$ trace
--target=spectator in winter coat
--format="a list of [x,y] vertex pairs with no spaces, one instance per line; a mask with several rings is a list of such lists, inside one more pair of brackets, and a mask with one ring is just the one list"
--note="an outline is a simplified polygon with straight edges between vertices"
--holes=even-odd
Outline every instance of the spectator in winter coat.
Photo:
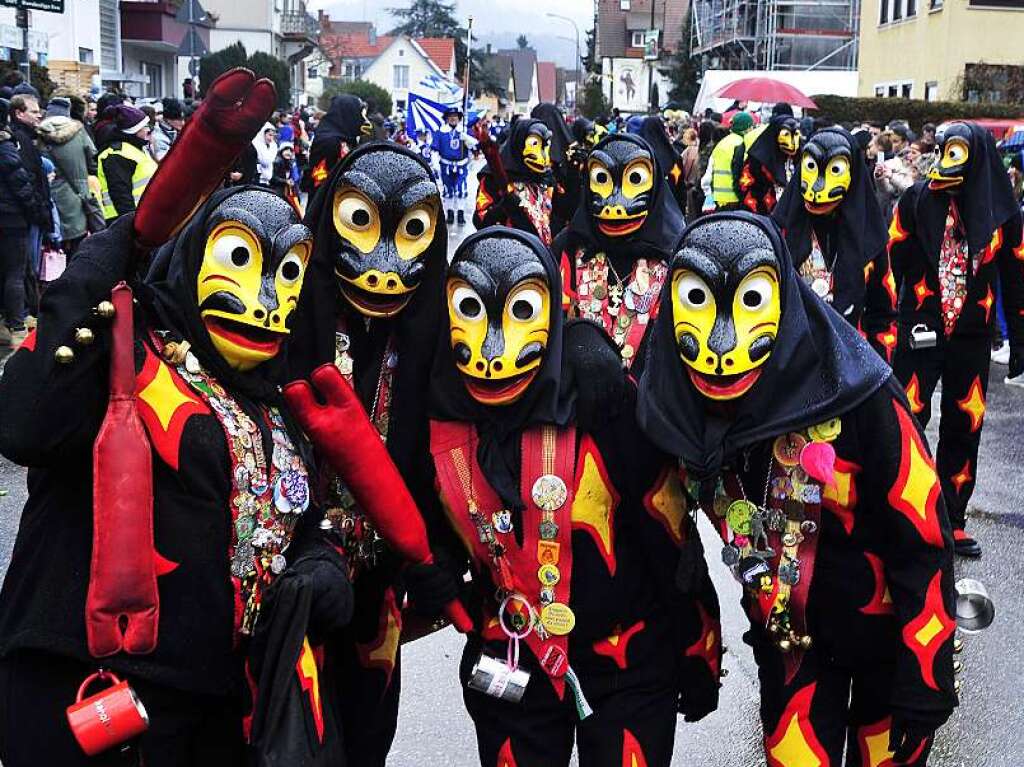
[[44,207],[46,217],[41,226],[29,226],[26,247],[30,269],[26,275],[26,306],[29,314],[35,316],[38,299],[36,278],[39,274],[42,232],[52,229],[50,188],[42,166],[41,157],[37,144],[37,129],[43,117],[38,98],[25,90],[31,87],[23,84],[16,87],[11,103],[11,131],[17,141],[23,164],[30,176],[37,195]]
[[98,158],[101,201],[104,216],[108,223],[118,217],[134,210],[144,190],[157,167],[155,162],[145,150],[149,141],[148,119],[142,111],[126,104],[118,104],[105,110],[101,115],[101,122],[108,122],[108,128],[102,131],[97,128],[97,141],[102,134],[107,140],[98,146],[100,153]]
[[70,117],[71,103],[67,98],[57,97],[51,99],[48,105],[46,119],[39,125],[39,134],[43,144],[43,155],[52,161],[56,169],[56,179],[51,186],[51,193],[58,210],[61,224],[61,237],[65,251],[71,255],[87,232],[87,223],[82,203],[90,198],[89,177],[96,172],[96,149],[82,122]]
[[162,161],[176,139],[185,122],[183,109],[180,101],[173,98],[165,98],[162,103],[163,111],[156,124],[151,140],[153,158],[158,162]]
[[0,326],[0,344],[19,346],[26,336],[25,316],[25,275],[28,259],[27,240],[30,226],[43,227],[49,225],[50,215],[44,199],[37,193],[33,178],[25,168],[18,144],[10,130],[8,122],[10,102],[0,99],[0,295],[2,312],[6,327]]
[[269,122],[264,125],[262,132],[251,142],[256,151],[258,175],[258,183],[265,185],[270,185],[274,163],[277,159],[278,149],[276,138],[276,128]]

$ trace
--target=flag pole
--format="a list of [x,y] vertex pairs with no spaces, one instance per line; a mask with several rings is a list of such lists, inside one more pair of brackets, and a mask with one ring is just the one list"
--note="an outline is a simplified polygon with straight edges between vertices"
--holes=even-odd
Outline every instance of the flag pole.
[[468,108],[470,84],[471,56],[473,18],[471,14],[468,18],[467,31],[467,54],[464,79],[463,114],[468,126]]

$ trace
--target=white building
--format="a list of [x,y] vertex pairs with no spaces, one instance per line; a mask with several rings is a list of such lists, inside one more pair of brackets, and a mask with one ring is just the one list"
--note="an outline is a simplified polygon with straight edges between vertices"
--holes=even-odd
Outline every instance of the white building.
[[[50,77],[59,84],[82,89],[88,88],[93,76],[100,72],[101,48],[100,4],[97,0],[65,0],[64,14],[36,11],[31,11],[28,35],[30,59],[50,69]],[[16,26],[16,12],[14,8],[2,7],[0,11],[0,60],[21,60],[23,48],[23,30]]]
[[[410,87],[414,86],[427,76],[434,75],[449,77],[453,72],[447,71],[432,59],[418,41],[407,36],[401,35],[391,38],[390,42],[362,73],[361,79],[372,82],[391,93],[395,112],[401,114],[405,112]],[[452,45],[452,60],[454,60],[454,46]]]

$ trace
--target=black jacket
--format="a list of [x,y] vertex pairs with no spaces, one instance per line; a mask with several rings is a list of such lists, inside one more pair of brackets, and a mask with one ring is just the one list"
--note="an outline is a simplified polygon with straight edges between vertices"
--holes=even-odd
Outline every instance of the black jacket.
[[17,143],[8,131],[0,129],[0,229],[26,229],[33,224],[44,226],[49,222],[49,215],[33,183],[33,179],[25,167]]
[[[106,177],[108,192],[119,217],[135,210],[135,200],[133,194],[133,178],[136,168],[136,163],[120,155],[112,154],[102,159],[103,172]],[[126,138],[124,140],[134,144],[141,149],[146,145],[142,142],[130,140]],[[116,148],[120,146],[121,141],[115,141],[107,145]]]
[[41,155],[35,143],[36,139],[36,131],[12,118],[9,126],[11,132],[17,143],[23,166],[31,181],[33,189],[42,209],[41,218],[32,223],[37,223],[46,231],[52,230],[52,218],[50,189],[48,180],[42,166]]

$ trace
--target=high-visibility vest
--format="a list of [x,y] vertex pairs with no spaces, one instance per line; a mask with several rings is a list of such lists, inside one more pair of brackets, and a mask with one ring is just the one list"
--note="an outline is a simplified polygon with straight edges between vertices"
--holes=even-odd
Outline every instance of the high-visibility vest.
[[745,151],[748,151],[753,144],[761,135],[765,131],[768,126],[765,124],[748,131],[743,137],[745,147]]
[[735,133],[730,133],[717,144],[711,154],[711,161],[713,165],[712,186],[712,195],[716,206],[740,202],[735,190],[732,163],[736,148],[744,145],[744,137]]
[[130,143],[126,142],[121,142],[118,148],[112,146],[105,149],[98,155],[98,177],[100,185],[100,202],[105,219],[109,220],[115,218],[119,215],[110,196],[104,165],[105,159],[112,155],[117,155],[135,163],[135,168],[132,178],[132,192],[136,207],[145,189],[158,166],[156,162],[146,152]]

